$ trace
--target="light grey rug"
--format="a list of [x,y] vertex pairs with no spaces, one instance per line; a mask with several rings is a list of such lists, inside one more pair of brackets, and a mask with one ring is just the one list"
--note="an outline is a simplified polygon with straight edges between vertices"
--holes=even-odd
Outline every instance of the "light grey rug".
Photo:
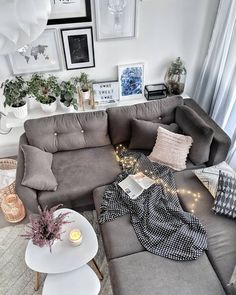
[[[24,258],[27,241],[23,238],[18,236],[25,232],[25,227],[24,223],[19,225],[13,225],[0,229],[0,295],[41,295],[43,283],[41,282],[40,288],[36,293],[34,290],[34,272],[26,266]],[[101,288],[100,295],[112,295],[107,263],[104,252],[104,249],[95,211],[89,211],[83,213],[83,214],[93,226],[97,234],[99,245],[99,250],[95,259],[104,276],[104,278],[101,284]],[[46,275],[44,274],[40,276],[42,281],[45,279]]]

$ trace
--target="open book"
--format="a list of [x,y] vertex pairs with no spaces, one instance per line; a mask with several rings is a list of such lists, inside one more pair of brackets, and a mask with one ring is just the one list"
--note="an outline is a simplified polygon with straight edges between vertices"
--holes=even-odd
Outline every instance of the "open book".
[[131,199],[135,199],[142,194],[143,191],[148,188],[155,183],[152,179],[145,175],[141,172],[138,173],[134,175],[130,175],[124,179],[124,180],[119,183],[119,186],[128,194]]

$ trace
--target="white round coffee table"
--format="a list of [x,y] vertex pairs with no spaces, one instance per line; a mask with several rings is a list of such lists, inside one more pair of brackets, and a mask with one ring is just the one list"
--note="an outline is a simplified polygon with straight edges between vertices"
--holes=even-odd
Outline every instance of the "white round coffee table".
[[89,295],[98,294],[100,290],[100,282],[98,278],[91,268],[87,265],[85,265],[73,271],[59,274],[51,274],[47,275],[44,285],[43,291],[42,295],[67,295],[74,294],[85,295]]
[[[61,213],[71,212],[66,218],[70,223],[63,225],[62,231],[65,232],[61,235],[62,240],[55,241],[52,247],[52,253],[50,252],[49,247],[39,247],[34,245],[31,240],[28,243],[25,255],[25,260],[28,267],[36,272],[36,280],[35,289],[38,289],[39,285],[39,273],[45,273],[49,276],[46,278],[44,287],[43,294],[49,294],[47,290],[47,286],[56,285],[55,281],[60,281],[63,276],[61,283],[65,286],[71,281],[67,288],[74,290],[71,284],[75,277],[80,281],[79,274],[82,277],[87,275],[88,273],[92,281],[92,275],[93,271],[90,268],[84,267],[88,262],[92,260],[99,275],[100,273],[97,266],[93,259],[97,253],[98,247],[98,243],[96,234],[90,223],[82,215],[75,211],[70,209],[59,209],[54,213],[56,217]],[[83,237],[83,241],[81,245],[76,247],[72,246],[69,240],[69,232],[75,228],[79,228]],[[93,282],[91,285],[97,286],[97,282],[93,278]],[[52,274],[61,274],[57,276],[52,276]],[[96,294],[98,293],[87,293],[85,294]],[[57,294],[65,294],[63,293],[54,293]],[[100,283],[99,288],[100,290]]]

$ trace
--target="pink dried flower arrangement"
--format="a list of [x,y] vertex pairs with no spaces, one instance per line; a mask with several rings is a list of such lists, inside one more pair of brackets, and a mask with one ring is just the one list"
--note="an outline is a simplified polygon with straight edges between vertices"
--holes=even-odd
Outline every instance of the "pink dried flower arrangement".
[[52,246],[55,240],[61,240],[61,233],[62,225],[66,224],[71,222],[65,220],[65,218],[70,212],[65,213],[61,213],[55,218],[53,213],[62,205],[61,205],[52,207],[49,211],[46,206],[43,210],[39,207],[39,215],[33,218],[31,215],[29,218],[31,224],[27,226],[30,230],[25,233],[22,237],[24,237],[29,240],[31,239],[34,245],[41,247],[47,245],[50,249],[50,253],[52,250]]

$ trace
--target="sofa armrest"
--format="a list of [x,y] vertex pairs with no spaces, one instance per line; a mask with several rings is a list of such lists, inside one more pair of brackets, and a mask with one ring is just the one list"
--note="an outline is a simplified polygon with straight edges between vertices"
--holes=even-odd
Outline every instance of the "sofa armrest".
[[16,180],[16,192],[19,197],[22,201],[26,207],[28,209],[33,213],[38,213],[38,207],[39,205],[37,199],[37,191],[28,187],[21,185],[24,173],[24,156],[21,147],[24,144],[28,144],[28,142],[25,134],[23,134],[20,138],[19,144],[19,148],[17,161]]
[[216,123],[193,99],[184,99],[184,104],[188,106],[194,110],[214,131],[214,134],[210,149],[209,159],[207,163],[206,162],[207,166],[211,166],[219,163],[225,160],[231,144],[231,141],[229,137]]

